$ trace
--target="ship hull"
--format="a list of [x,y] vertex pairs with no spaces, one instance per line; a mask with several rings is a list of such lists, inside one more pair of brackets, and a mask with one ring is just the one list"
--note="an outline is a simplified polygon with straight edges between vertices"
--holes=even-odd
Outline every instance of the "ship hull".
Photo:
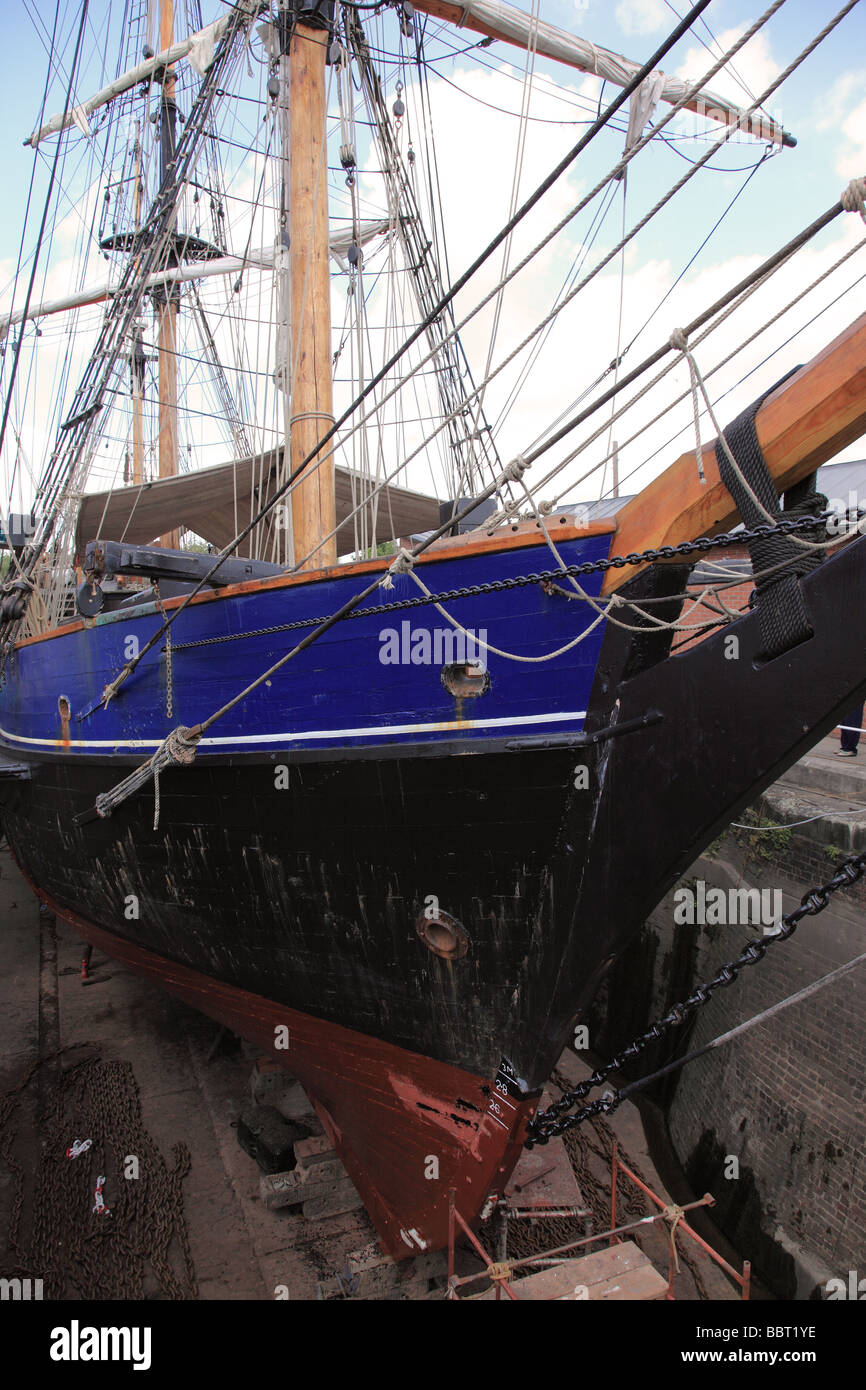
[[[288,779],[278,785],[271,750],[210,752],[161,778],[158,828],[151,785],[104,819],[75,820],[124,770],[131,753],[56,744],[28,754],[29,776],[6,784],[4,821],[14,852],[41,895],[90,939],[276,1054],[307,1086],[392,1255],[440,1245],[447,1236],[447,1190],[454,1186],[461,1215],[474,1220],[489,1194],[503,1187],[547,1075],[607,968],[657,901],[726,822],[817,738],[866,687],[866,608],[862,601],[866,540],[858,540],[802,581],[814,637],[765,663],[754,613],[672,658],[669,634],[607,629],[585,696],[586,715],[540,733],[531,725],[494,735],[469,721],[435,739],[282,749]],[[684,569],[659,567],[641,574],[624,593],[656,598],[656,614],[676,616]],[[564,707],[573,695],[573,673],[548,680],[546,699]],[[8,709],[22,719],[21,664],[7,675]],[[440,1188],[433,1188],[418,1157],[439,1159]],[[274,1045],[281,1026],[294,1041],[282,1057]],[[36,714],[25,737],[47,739]],[[6,749],[21,759],[21,738]]]

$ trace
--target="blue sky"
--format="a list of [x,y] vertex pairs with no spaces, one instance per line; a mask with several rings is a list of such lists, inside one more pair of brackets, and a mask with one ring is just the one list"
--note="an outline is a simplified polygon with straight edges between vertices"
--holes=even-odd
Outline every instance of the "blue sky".
[[[635,352],[651,349],[688,316],[836,201],[850,176],[866,173],[866,4],[863,0],[767,106],[798,139],[798,148],[775,154],[755,176]],[[523,54],[504,43],[483,51],[480,70],[471,55],[453,57],[433,38],[437,26],[431,20],[429,49],[434,112],[441,117],[440,165],[452,277],[458,274],[506,217],[518,120],[489,109],[520,111]],[[640,326],[734,197],[761,148],[742,143],[728,146],[685,192],[649,225],[625,260],[633,327]],[[26,191],[34,156],[21,142],[37,120],[45,78],[45,52],[29,13],[39,13],[49,29],[55,9],[44,0],[4,1],[6,139],[0,145],[0,172],[7,195],[0,206],[0,280],[5,282],[15,263]],[[501,446],[519,450],[544,418],[552,418],[597,366],[611,357],[618,290],[618,261],[570,317],[548,358],[544,393],[521,401]],[[541,0],[541,17],[643,63],[686,10],[682,0]],[[735,62],[741,77],[756,94],[814,35],[838,7],[823,0],[789,0]],[[713,59],[700,42],[727,44],[759,14],[759,7],[743,0],[713,0],[700,23],[663,62],[666,72],[701,74]],[[628,222],[642,214],[688,167],[684,159],[704,154],[706,143],[692,141],[676,151],[662,146],[637,160],[628,174]],[[533,96],[534,124],[519,190],[524,197],[579,134],[581,128],[543,124],[558,111],[540,89]],[[525,236],[575,201],[619,157],[623,136],[611,130],[598,140],[556,190]],[[114,75],[118,35],[103,0],[91,0],[86,62],[75,91],[80,101]],[[504,316],[505,330],[518,337],[556,287],[568,261],[549,259],[525,292],[517,288]],[[843,307],[795,345],[802,361],[865,308],[862,285]],[[849,216],[821,235],[805,263],[811,275],[856,234]],[[597,98],[595,81],[539,60],[536,72],[555,74],[576,96]],[[69,63],[80,9],[72,2],[61,7],[61,53]],[[30,226],[36,227],[54,140],[42,146]],[[742,391],[756,393],[789,366],[788,358],[774,361]],[[484,360],[485,319],[465,335],[474,365]],[[63,84],[58,74],[47,97],[47,113],[63,108]],[[594,254],[613,244],[618,225],[616,212],[603,230]],[[477,37],[466,29],[449,33],[450,46],[462,50]],[[217,0],[203,0],[205,22],[224,12]],[[712,83],[723,94],[737,94],[731,76]],[[382,30],[396,43],[396,18],[388,14]],[[782,297],[798,284],[796,274],[777,291]],[[740,394],[730,397],[730,410],[748,403]],[[397,72],[385,74],[389,102]],[[574,234],[585,235],[589,212]],[[769,312],[756,300],[754,315]]]
[[[866,97],[866,7],[861,3],[773,99],[770,108],[799,139],[797,151],[787,151],[765,170],[749,198],[729,222],[731,237],[746,233],[758,247],[771,248],[787,219],[782,209],[805,213],[824,207],[838,197],[840,148],[850,142],[840,139],[839,115],[853,111]],[[21,142],[37,119],[46,70],[46,49],[26,9],[41,16],[44,27],[50,30],[55,8],[44,0],[3,0],[5,55],[2,65],[6,132],[0,148],[0,171],[7,194],[0,206],[0,259],[9,259],[18,244],[23,199],[34,156]],[[685,10],[684,0],[669,5],[666,0],[542,0],[541,17],[639,61],[645,60]],[[826,0],[788,0],[767,29],[769,56],[783,67],[838,8]],[[81,99],[112,75],[116,56],[116,21],[108,18],[108,5],[91,0],[86,61],[76,91]],[[706,41],[749,24],[760,12],[760,6],[745,0],[714,0],[694,29],[696,37]],[[80,8],[70,3],[61,7],[61,51],[66,64],[71,57]],[[686,51],[699,46],[688,36],[665,61],[667,70],[677,70]],[[486,55],[520,64],[520,54],[508,45],[498,44]],[[54,80],[48,101],[49,112],[62,107],[63,91],[59,78]],[[203,3],[205,21],[223,12],[222,4]],[[457,35],[458,44],[472,39],[468,30]],[[456,60],[450,71],[458,71],[469,62]],[[862,128],[861,147],[866,153],[866,128]],[[648,253],[655,251],[650,238],[643,243]],[[841,87],[844,77],[850,78],[847,92]],[[792,196],[791,182],[796,179],[796,196]]]

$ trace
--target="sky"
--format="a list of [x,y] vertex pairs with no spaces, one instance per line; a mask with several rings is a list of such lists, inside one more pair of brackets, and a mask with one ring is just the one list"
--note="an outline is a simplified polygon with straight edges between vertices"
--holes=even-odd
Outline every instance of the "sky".
[[[778,151],[744,184],[763,147],[742,139],[726,147],[560,315],[546,339],[534,372],[506,411],[518,368],[504,370],[488,387],[484,404],[504,459],[529,447],[555,419],[572,407],[624,344],[629,367],[668,339],[669,334],[835,202],[849,178],[866,174],[866,4],[863,0],[766,106],[797,140],[797,148]],[[504,43],[466,53],[479,38],[466,29],[443,31],[431,21],[428,27],[429,84],[450,273],[454,280],[506,220],[513,195],[525,66],[524,54]],[[707,149],[707,136],[681,116],[675,145],[654,147],[635,161],[590,246],[596,202],[519,277],[503,299],[491,356],[492,307],[467,326],[463,337],[477,381],[537,324],[582,256],[584,273],[614,246],[624,218],[627,229],[647,212]],[[55,8],[44,0],[2,1],[6,18],[3,72],[7,133],[0,145],[0,175],[8,196],[0,202],[0,305],[7,307],[34,154],[20,143],[36,122],[46,77],[39,23],[50,28]],[[866,255],[861,251],[809,298],[711,379],[725,423],[796,363],[807,360],[864,310]],[[538,59],[532,73],[518,201],[528,194],[584,130],[588,104],[612,99],[596,79]],[[542,0],[540,17],[642,63],[664,39],[686,7],[678,0]],[[838,219],[696,354],[707,372],[866,234],[860,219],[848,214]],[[734,99],[762,92],[838,9],[825,0],[789,0],[711,86]],[[624,491],[635,491],[695,441],[689,400],[658,421],[654,419],[672,393],[668,383],[607,432],[623,443],[620,463]],[[511,266],[614,164],[622,149],[622,133],[611,129],[593,143],[518,230],[509,252]],[[695,79],[754,20],[759,8],[742,0],[716,0],[662,64],[665,71]],[[78,101],[102,85],[116,64],[115,20],[102,0],[91,0],[86,62],[75,87]],[[565,473],[575,501],[599,495],[602,478],[582,476],[606,452],[604,434]],[[70,217],[44,290],[55,292],[69,281],[69,256],[81,223],[81,209]],[[504,265],[500,250],[456,301],[459,318],[497,281]],[[360,190],[371,211],[382,203],[373,154],[362,142]],[[39,159],[27,246],[31,248],[53,149],[48,141]],[[408,71],[407,113],[400,139],[422,145],[425,131]],[[60,8],[64,52],[69,61],[80,7],[71,1]],[[387,13],[376,32],[392,51],[398,43],[396,17]],[[34,468],[49,442],[38,434],[36,411],[28,440]],[[334,278],[332,318],[337,325],[343,313],[345,284]],[[52,344],[45,342],[44,390],[55,375]],[[393,100],[400,71],[386,63],[386,99]],[[59,76],[45,103],[50,113],[63,106]],[[199,440],[199,462],[216,463],[215,443]],[[688,371],[681,363],[671,379],[682,392],[688,385]],[[202,0],[205,22],[223,11],[222,4]],[[430,491],[421,473],[408,470],[407,481]],[[840,457],[862,457],[863,444],[854,443]],[[234,231],[240,242],[248,225],[239,214]],[[705,418],[702,437],[715,433]],[[541,487],[544,465],[533,476]]]

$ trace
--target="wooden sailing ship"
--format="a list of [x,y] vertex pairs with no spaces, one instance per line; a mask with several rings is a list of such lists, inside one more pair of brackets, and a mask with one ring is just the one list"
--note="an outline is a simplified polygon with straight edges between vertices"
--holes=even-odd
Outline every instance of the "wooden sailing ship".
[[[325,446],[333,434],[328,209],[320,190],[328,58],[337,16],[333,5],[297,2],[269,14],[270,71],[292,135],[283,199],[291,261],[285,306],[291,365],[284,447],[259,453],[241,504],[270,518],[286,497],[293,555],[271,563],[235,552],[238,462],[185,476],[176,474],[176,287],[221,256],[171,230],[155,260],[157,231],[172,227],[171,194],[184,169],[193,115],[175,144],[172,66],[183,59],[164,3],[160,50],[141,66],[161,74],[162,181],[150,219],[138,217],[127,268],[105,321],[108,347],[131,342],[140,299],[159,282],[160,476],[145,485],[140,468],[140,395],[133,357],[134,464],[129,486],[76,498],[72,540],[81,571],[78,614],[70,617],[44,596],[60,565],[53,532],[103,400],[102,354],[83,383],[54,457],[71,460],[63,485],[41,500],[51,521],[17,556],[3,596],[3,822],[16,858],[38,895],[89,941],[278,1057],[304,1084],[392,1256],[444,1245],[451,1190],[463,1217],[474,1221],[508,1181],[551,1068],[614,958],[669,887],[732,816],[813,743],[866,688],[865,541],[857,537],[802,575],[794,552],[785,562],[805,607],[810,635],[786,630],[770,652],[761,619],[772,597],[675,655],[670,648],[695,550],[674,548],[728,531],[741,518],[720,444],[685,454],[611,518],[529,508],[461,532],[453,522],[523,478],[522,459],[461,504],[355,479]],[[804,505],[803,486],[819,466],[866,430],[866,317],[762,400],[754,421],[757,444],[774,491]],[[584,49],[496,4],[451,5],[429,0],[415,9],[553,52],[572,63]],[[339,562],[358,487],[388,498],[399,539],[429,533],[396,555]],[[263,6],[239,3],[213,27],[201,90],[247,33]],[[431,614],[434,595],[456,641],[436,659],[412,644]],[[178,548],[181,525],[215,540],[224,554],[199,556]],[[381,662],[383,626],[408,645],[408,660]],[[107,597],[106,577],[127,575],[156,587]],[[487,634],[481,657],[458,646],[465,634]],[[619,78],[637,91],[649,73],[629,64]],[[612,600],[636,619],[625,626],[606,621]],[[579,575],[585,603],[572,603],[562,586]]]

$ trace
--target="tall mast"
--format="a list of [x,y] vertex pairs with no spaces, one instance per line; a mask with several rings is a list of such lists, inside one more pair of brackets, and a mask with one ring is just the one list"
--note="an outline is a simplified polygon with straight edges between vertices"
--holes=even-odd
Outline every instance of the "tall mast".
[[[293,473],[310,454],[333,422],[332,383],[325,69],[334,5],[326,3],[315,5],[308,0],[287,0],[280,10],[283,60],[280,65],[282,76],[288,65],[290,148],[284,151],[284,206],[289,238],[291,326],[287,338],[289,358],[283,369],[292,394],[287,434],[287,452]],[[333,455],[321,462],[311,461],[292,493],[292,531],[295,562],[314,552],[303,568],[312,569],[337,563],[336,536],[318,545],[336,526]]]
[[[145,357],[140,327],[134,328],[131,358],[131,375],[133,416],[132,421],[133,448],[132,461],[132,484],[140,485],[144,478],[143,464],[144,450],[143,423],[143,401],[145,385]],[[140,231],[142,206],[142,151],[139,125],[136,123],[134,154],[134,179],[133,204],[134,230],[136,234]]]
[[[159,404],[158,453],[160,478],[175,476],[177,472],[177,324],[179,292],[176,286],[167,285],[165,290],[153,295],[158,321],[158,360]],[[175,78],[173,68],[167,67],[163,70],[160,106],[160,177],[163,185],[175,158],[176,128]],[[174,16],[173,0],[160,0],[159,48],[163,51],[171,47],[173,40]],[[161,537],[161,545],[173,549],[179,548],[179,533],[175,530]],[[176,264],[173,254],[169,264]]]

